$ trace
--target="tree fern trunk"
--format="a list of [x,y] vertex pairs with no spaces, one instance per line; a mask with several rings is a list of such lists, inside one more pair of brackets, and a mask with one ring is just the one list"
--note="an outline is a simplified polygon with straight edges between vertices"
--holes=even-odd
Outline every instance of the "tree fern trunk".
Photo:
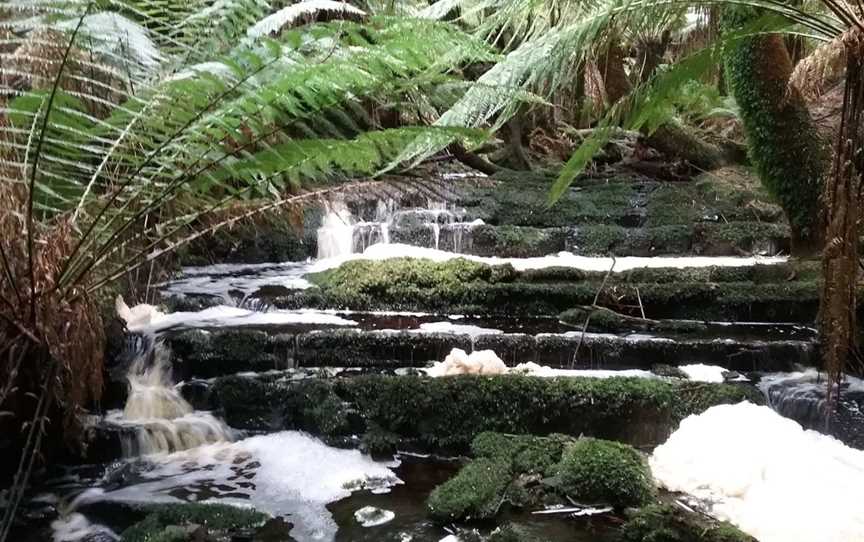
[[[852,33],[844,40],[847,60],[847,72],[841,122],[833,166],[825,185],[826,239],[822,265],[823,274],[822,299],[819,318],[820,337],[823,351],[823,367],[829,373],[831,384],[838,384],[848,367],[852,356],[857,355],[856,295],[858,270],[858,229],[861,182],[864,160],[860,154],[862,141],[862,117],[864,113],[864,74],[862,70],[864,47],[859,33]],[[828,398],[835,398],[831,392],[840,387],[831,386]]]
[[727,55],[726,64],[729,87],[739,105],[746,132],[752,160],[763,183],[784,208],[792,230],[792,251],[799,255],[814,254],[822,247],[822,223],[820,208],[820,197],[823,177],[828,168],[829,158],[825,144],[820,138],[803,99],[799,92],[787,85],[794,66],[781,36],[775,34],[745,39]]

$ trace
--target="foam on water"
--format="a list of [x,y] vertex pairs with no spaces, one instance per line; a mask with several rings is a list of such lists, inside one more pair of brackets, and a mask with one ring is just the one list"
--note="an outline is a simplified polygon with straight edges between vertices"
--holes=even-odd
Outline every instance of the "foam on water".
[[496,375],[505,374],[517,374],[541,377],[577,377],[600,378],[623,377],[658,378],[652,372],[641,370],[578,370],[558,369],[540,365],[533,362],[522,363],[512,368],[508,368],[492,350],[481,350],[468,354],[463,350],[454,347],[444,361],[434,363],[431,367],[424,369],[427,375],[433,377],[441,377],[465,374]]
[[[506,258],[473,256],[414,246],[397,244],[375,244],[366,249],[360,258],[355,257],[351,259],[361,259],[384,260],[397,257],[423,258],[438,261],[445,261],[455,258],[463,258],[491,265],[510,264],[517,270],[539,269],[553,267],[568,267],[591,271],[608,271],[613,263],[612,258],[600,257],[577,256],[569,252],[560,252],[554,255],[530,258]],[[757,264],[773,264],[785,262],[786,257],[695,257],[621,257],[615,259],[615,273],[638,268],[685,268],[714,266],[725,267],[747,266]]]
[[521,363],[509,370],[510,373],[525,374],[530,376],[545,377],[575,377],[598,378],[626,377],[647,378],[659,378],[649,371],[635,369],[621,370],[596,370],[574,369],[559,369],[541,365],[531,362],[526,363]]
[[141,473],[143,483],[104,493],[103,500],[127,502],[155,502],[202,501],[251,506],[275,516],[283,516],[294,525],[290,535],[300,542],[316,540],[333,540],[338,527],[326,508],[327,504],[346,497],[356,490],[389,487],[401,483],[392,470],[398,463],[379,463],[357,451],[332,448],[305,433],[286,431],[229,443],[212,444],[172,454],[148,458],[152,466]]
[[93,524],[83,515],[74,511],[51,522],[52,534],[52,538],[53,542],[75,542],[87,540],[99,540],[100,542],[117,541],[121,538],[110,529],[102,525]]
[[716,517],[733,523],[762,542],[862,542],[864,533],[864,452],[847,447],[833,438],[811,431],[806,431],[798,424],[781,416],[769,408],[746,403],[712,407],[703,414],[686,418],[665,444],[658,447],[650,459],[650,466],[657,481],[669,490],[685,492],[710,503],[710,513]]
[[724,378],[723,374],[729,370],[726,368],[714,365],[696,364],[692,364],[677,367],[687,375],[690,380],[711,383],[724,383]]
[[145,325],[129,326],[129,331],[139,331],[152,333],[179,326],[186,327],[213,327],[263,325],[288,325],[293,324],[308,325],[349,326],[357,325],[353,321],[342,318],[334,314],[312,310],[286,310],[256,311],[221,305],[214,307],[210,307],[199,311],[162,313]]

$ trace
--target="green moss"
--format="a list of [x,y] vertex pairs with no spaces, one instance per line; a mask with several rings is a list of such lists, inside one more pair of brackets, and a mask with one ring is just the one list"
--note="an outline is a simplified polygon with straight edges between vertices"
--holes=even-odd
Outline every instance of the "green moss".
[[[816,129],[803,98],[797,93],[788,91],[788,78],[792,70],[792,64],[781,37],[772,35],[741,39],[727,52],[726,69],[730,89],[735,97],[746,131],[751,158],[764,185],[782,206],[793,230],[793,239],[797,238],[805,244],[812,244],[820,235],[820,200],[823,175],[829,162],[829,154]],[[724,24],[731,29],[740,28],[743,23],[756,17],[753,12],[739,8],[724,10]]]
[[511,478],[509,466],[504,461],[488,458],[480,458],[463,467],[457,475],[434,490],[427,501],[427,509],[433,519],[440,522],[446,522],[470,519],[485,519],[493,517],[497,512]]
[[575,224],[596,223],[612,224],[619,222],[630,205],[633,194],[633,186],[626,182],[613,182],[587,187],[581,190],[568,192],[552,207],[548,207],[548,190],[554,180],[554,175],[550,177],[528,177],[507,178],[492,186],[483,186],[469,190],[460,203],[471,215],[483,219],[487,224],[538,227],[569,227]]
[[187,532],[182,528],[191,525],[199,525],[210,531],[224,532],[260,526],[268,519],[267,515],[250,509],[218,504],[176,503],[172,504],[150,504],[141,506],[140,511],[148,515],[144,519],[124,531],[121,536],[125,542],[178,542],[187,540]]
[[[556,315],[575,306],[592,304],[605,273],[555,269],[515,272],[511,266],[491,266],[460,259],[443,262],[424,260],[395,259],[383,261],[355,261],[311,278],[320,286],[305,295],[316,295],[320,306],[332,308],[434,311],[457,313],[492,314]],[[654,318],[689,319],[776,320],[779,312],[785,314],[783,320],[811,321],[815,316],[819,287],[813,277],[819,273],[811,262],[789,264],[675,269],[636,269],[612,275],[605,289],[625,305],[638,306],[637,287],[646,312]]]
[[620,443],[589,438],[585,438],[567,446],[564,450],[561,461],[554,469],[558,490],[579,502],[608,504],[617,507],[637,506],[645,504],[652,498],[654,490],[651,475],[644,458],[632,447]]
[[471,450],[475,457],[483,457],[503,461],[510,465],[512,471],[515,475],[534,474],[547,474],[552,467],[557,464],[566,443],[571,442],[572,438],[565,435],[554,435],[547,437],[543,437],[531,435],[513,435],[488,431],[481,433],[475,437],[471,444]]
[[[243,392],[230,395],[219,393],[227,420],[236,420],[253,407],[268,410],[270,414],[256,417],[262,426],[244,426],[249,429],[290,428],[323,434],[329,426],[307,412],[316,401],[332,396],[339,398],[341,411],[348,415],[350,434],[361,434],[371,427],[424,449],[463,452],[478,434],[488,431],[515,434],[548,435],[552,434],[587,435],[645,445],[656,444],[665,440],[681,418],[717,404],[739,402],[744,399],[762,403],[761,396],[752,389],[723,384],[697,384],[635,378],[592,379],[588,378],[570,378],[550,379],[511,375],[489,377],[465,376],[432,379],[415,376],[364,375],[347,378],[321,379],[274,383],[260,382],[250,379],[240,388],[235,377],[219,378],[214,386],[219,390],[226,389],[224,382],[234,383],[227,387]],[[535,462],[526,454],[525,464]]]
[[669,504],[659,504],[644,507],[622,526],[619,537],[620,542],[691,542],[695,541],[710,542],[756,542],[753,538],[726,522],[717,522],[700,515],[688,512],[679,507]]

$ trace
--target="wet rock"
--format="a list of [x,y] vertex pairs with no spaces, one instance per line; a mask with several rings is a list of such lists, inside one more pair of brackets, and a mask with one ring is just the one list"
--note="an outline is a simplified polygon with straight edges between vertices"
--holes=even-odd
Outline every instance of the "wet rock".
[[189,380],[195,378],[208,378],[227,374],[252,371],[256,372],[287,368],[293,365],[294,334],[278,332],[272,333],[264,330],[252,328],[232,328],[218,329],[209,330],[199,329],[171,332],[165,338],[166,343],[172,352],[172,361],[175,380]]

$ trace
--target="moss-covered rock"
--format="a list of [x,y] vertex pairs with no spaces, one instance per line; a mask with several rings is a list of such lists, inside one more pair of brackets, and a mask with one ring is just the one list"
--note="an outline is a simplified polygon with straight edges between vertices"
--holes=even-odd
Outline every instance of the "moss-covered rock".
[[427,508],[430,515],[435,521],[446,522],[473,519],[488,519],[496,514],[503,500],[506,489],[512,478],[509,466],[505,461],[495,458],[481,458],[473,461],[461,469],[455,477],[433,490],[427,502]]
[[564,449],[561,461],[555,466],[554,470],[558,491],[580,502],[608,504],[619,508],[644,505],[652,498],[654,490],[651,474],[644,458],[633,448],[621,443],[590,438],[583,438],[569,445]]
[[619,542],[691,542],[695,541],[710,542],[757,542],[754,538],[742,532],[729,523],[713,521],[704,516],[686,511],[679,507],[669,504],[658,504],[644,507],[621,527]]
[[173,504],[151,504],[138,506],[137,512],[147,515],[143,520],[123,531],[122,536],[123,542],[184,542],[192,539],[190,526],[199,526],[209,533],[227,533],[262,526],[269,516],[251,509],[218,504],[175,503]]
[[[490,431],[517,434],[581,434],[624,441],[639,445],[655,445],[665,440],[681,419],[715,404],[736,403],[746,399],[761,404],[762,398],[756,389],[723,384],[698,384],[635,378],[540,378],[514,375],[494,376],[460,376],[435,379],[415,376],[366,375],[362,376],[275,382],[238,377],[217,378],[214,392],[229,424],[246,429],[303,429],[319,435],[328,435],[332,427],[341,427],[341,433],[361,434],[374,424],[377,430],[398,436],[402,442],[430,450],[463,452],[479,433]],[[333,406],[331,416],[325,416],[318,405],[323,402]],[[347,425],[333,424],[331,420],[346,420]]]

